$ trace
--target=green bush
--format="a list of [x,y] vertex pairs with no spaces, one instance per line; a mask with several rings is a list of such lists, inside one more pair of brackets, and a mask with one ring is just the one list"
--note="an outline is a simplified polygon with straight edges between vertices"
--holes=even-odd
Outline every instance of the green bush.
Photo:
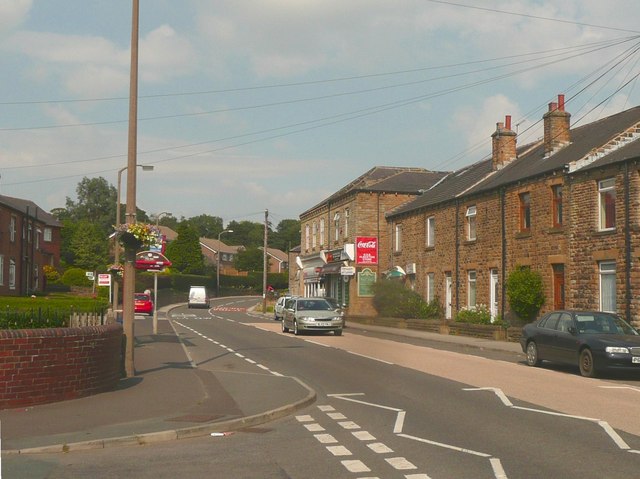
[[535,318],[545,301],[542,278],[540,274],[524,266],[517,266],[515,270],[510,273],[506,282],[506,292],[509,302],[511,310],[521,319],[525,321],[530,321]]
[[0,297],[0,329],[22,329],[68,327],[70,318],[72,312],[81,313],[93,313],[104,314],[108,306],[108,301],[104,299],[96,299],[89,297],[82,297],[66,295],[53,295],[45,297]]
[[373,286],[373,304],[379,315],[387,317],[424,319],[441,317],[443,312],[442,308],[437,300],[428,303],[417,293],[406,288],[402,283],[395,280],[382,280],[377,282]]
[[456,321],[465,323],[480,324],[493,324],[491,320],[491,314],[489,310],[486,305],[480,304],[473,308],[463,308],[457,313],[456,317]]
[[91,286],[91,281],[86,277],[85,270],[80,268],[69,268],[64,272],[62,276],[61,281],[64,285],[71,286]]

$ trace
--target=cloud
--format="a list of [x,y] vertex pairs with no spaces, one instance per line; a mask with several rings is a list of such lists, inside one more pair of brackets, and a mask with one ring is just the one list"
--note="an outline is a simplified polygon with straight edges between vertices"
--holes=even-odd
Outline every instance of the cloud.
[[4,35],[8,32],[24,22],[30,12],[32,5],[32,0],[3,0],[0,4],[0,36]]

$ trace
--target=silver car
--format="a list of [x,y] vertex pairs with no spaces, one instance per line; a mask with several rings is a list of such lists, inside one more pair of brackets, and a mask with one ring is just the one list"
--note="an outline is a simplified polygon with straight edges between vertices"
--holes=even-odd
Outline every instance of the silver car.
[[344,319],[343,315],[335,310],[333,306],[329,302],[322,298],[316,298],[303,297],[299,298],[290,298],[285,301],[282,319],[282,331],[285,333],[291,330],[297,335],[304,331],[333,331],[335,336],[341,336],[344,325]]
[[277,299],[277,300],[274,306],[274,320],[278,321],[282,319],[283,315],[284,308],[285,302],[287,299],[291,299],[291,296],[282,296]]

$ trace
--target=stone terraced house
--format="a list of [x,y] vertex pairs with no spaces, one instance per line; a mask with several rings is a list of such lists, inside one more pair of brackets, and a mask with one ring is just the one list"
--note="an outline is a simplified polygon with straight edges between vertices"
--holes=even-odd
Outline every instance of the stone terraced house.
[[640,326],[640,140],[640,106],[574,129],[570,129],[570,115],[565,109],[564,96],[560,94],[544,116],[544,138],[532,144],[517,147],[517,135],[511,129],[509,116],[492,134],[492,157],[450,174],[418,197],[387,212],[385,219],[393,232],[389,256],[390,262],[382,268],[402,270],[405,284],[428,300],[439,298],[449,319],[462,309],[486,305],[494,317],[508,317],[509,307],[505,295],[505,278],[519,265],[539,272],[543,278],[546,301],[542,312],[565,307],[616,311]]

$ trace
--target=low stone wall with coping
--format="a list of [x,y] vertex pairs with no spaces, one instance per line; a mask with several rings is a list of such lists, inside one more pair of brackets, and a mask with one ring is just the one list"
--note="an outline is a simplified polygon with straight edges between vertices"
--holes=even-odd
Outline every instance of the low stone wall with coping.
[[16,408],[79,398],[114,389],[122,375],[123,367],[122,363],[123,331],[121,324],[109,324],[109,325],[67,328],[0,330],[0,409]]

